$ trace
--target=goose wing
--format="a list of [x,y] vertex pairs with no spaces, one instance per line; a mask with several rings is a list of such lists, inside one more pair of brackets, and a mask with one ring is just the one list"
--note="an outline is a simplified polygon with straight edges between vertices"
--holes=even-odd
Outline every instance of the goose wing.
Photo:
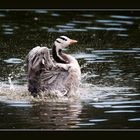
[[31,93],[31,94],[35,96],[40,91],[49,90],[53,90],[53,89],[57,90],[62,91],[63,88],[64,90],[65,81],[68,75],[68,67],[64,64],[60,64],[56,63],[51,59],[49,51],[47,47],[41,47],[37,46],[31,50],[27,56],[26,60],[27,60],[28,79],[28,89]]
[[42,47],[38,46],[34,48],[28,53],[28,54],[26,58],[27,67],[28,79],[28,89],[31,93],[34,96],[38,95],[37,94],[40,90],[40,75],[43,67],[47,65],[49,69],[50,68],[53,67],[53,63],[50,57],[50,55],[49,51],[47,47]]
[[40,70],[42,65],[48,65],[46,66],[51,67],[53,66],[53,62],[51,58],[50,59],[50,54],[48,48],[46,47],[42,47],[38,46],[34,48],[28,53],[28,54],[26,58],[28,73],[33,72],[33,71],[36,72]]
[[58,90],[62,92],[64,92],[64,88],[66,91],[66,87],[65,86],[67,78],[69,74],[68,69],[67,70],[64,66],[63,68],[63,65],[58,65],[56,64],[55,66],[50,68],[49,70],[48,67],[44,68],[41,74],[40,81],[41,79],[41,89],[45,91],[48,90]]

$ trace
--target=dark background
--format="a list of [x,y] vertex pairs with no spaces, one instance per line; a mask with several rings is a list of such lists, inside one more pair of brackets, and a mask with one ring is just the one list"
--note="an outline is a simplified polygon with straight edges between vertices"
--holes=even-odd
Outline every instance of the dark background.
[[[43,9],[41,8],[50,9],[95,9],[99,10],[102,9],[106,9],[107,11],[112,10],[119,9],[126,10],[130,9],[134,11],[139,10],[140,10],[140,5],[138,0],[90,0],[42,0],[0,0],[0,9]],[[131,139],[137,139],[138,136],[139,138],[140,133],[139,131],[135,132],[126,131],[124,132],[112,131],[114,132],[108,131],[104,132],[100,131],[94,131],[88,132],[90,131],[83,132],[77,131],[79,132],[48,132],[42,131],[38,132],[36,131],[32,132],[25,130],[27,131],[15,132],[17,131],[8,132],[10,131],[5,132],[4,130],[0,132],[0,136],[5,139],[7,139],[7,137],[11,139],[16,139],[14,138],[21,139],[35,139],[37,138],[42,139],[42,137],[45,139],[63,139],[61,138],[66,139],[70,138],[75,139],[101,139],[108,139],[108,138],[112,139],[117,138],[126,139],[130,138]]]
[[13,9],[28,9],[33,8],[31,9],[38,8],[57,9],[139,9],[140,7],[139,1],[137,0],[1,0],[0,3],[0,9],[6,9],[4,8]]

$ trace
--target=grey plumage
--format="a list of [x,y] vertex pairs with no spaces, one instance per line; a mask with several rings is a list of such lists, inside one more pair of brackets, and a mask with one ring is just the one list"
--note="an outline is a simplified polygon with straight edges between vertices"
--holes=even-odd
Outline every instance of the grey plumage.
[[27,61],[28,81],[28,89],[34,97],[35,96],[39,93],[39,92],[44,91],[44,93],[50,92],[56,90],[54,91],[58,91],[62,93],[62,95],[69,96],[72,94],[76,93],[77,90],[80,82],[81,74],[80,67],[76,59],[69,55],[63,53],[61,57],[66,58],[68,62],[67,64],[63,64],[59,63],[52,58],[51,59],[50,53],[47,47],[38,47],[40,46],[33,48],[28,54],[26,59]]

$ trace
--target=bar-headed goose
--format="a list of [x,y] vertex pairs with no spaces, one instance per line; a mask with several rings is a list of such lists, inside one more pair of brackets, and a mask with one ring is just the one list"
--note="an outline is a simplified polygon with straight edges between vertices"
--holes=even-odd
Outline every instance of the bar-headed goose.
[[66,54],[62,50],[72,44],[77,43],[77,41],[69,38],[65,36],[61,36],[55,40],[52,49],[52,58],[50,55],[49,49],[46,47],[42,47],[38,46],[34,48],[29,52],[27,56],[28,76],[28,87],[29,93],[30,91],[33,96],[37,96],[39,92],[44,91],[44,93],[50,92],[53,91],[59,91],[62,95],[69,96],[72,94],[76,94],[78,88],[80,83],[81,76],[81,72],[80,67],[76,59],[70,55]]

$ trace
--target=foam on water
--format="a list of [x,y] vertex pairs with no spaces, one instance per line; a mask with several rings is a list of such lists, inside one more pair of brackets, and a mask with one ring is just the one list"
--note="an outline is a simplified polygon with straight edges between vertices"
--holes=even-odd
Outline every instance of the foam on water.
[[[85,102],[86,100],[86,102],[90,101],[95,102],[99,102],[109,98],[112,96],[113,96],[112,99],[113,97],[112,103],[114,99],[115,100],[129,100],[130,98],[128,97],[128,93],[125,97],[125,94],[122,96],[122,92],[123,94],[126,90],[126,94],[127,92],[128,91],[132,89],[133,88],[125,87],[119,87],[109,86],[111,87],[105,86],[101,86],[89,84],[82,84],[80,88],[80,96],[81,100]],[[120,99],[120,97],[121,95],[122,97]]]
[[55,90],[50,92],[45,93],[45,92],[38,93],[40,94],[35,98],[34,98],[28,90],[27,85],[28,84],[20,85],[15,85],[12,83],[10,77],[9,80],[9,84],[7,84],[1,83],[0,88],[0,102],[11,104],[15,104],[11,106],[15,106],[18,102],[18,107],[20,103],[21,107],[24,104],[26,104],[27,107],[27,104],[32,103],[30,104],[37,102],[64,102],[76,100],[80,97],[78,96],[72,96],[68,98],[68,97],[63,96],[60,92]]
[[[63,96],[60,92],[56,91],[51,91],[53,92],[49,93],[46,94],[42,92],[39,96],[35,98],[29,93],[27,88],[27,84],[21,85],[14,85],[12,82],[11,78],[9,76],[9,84],[1,83],[0,86],[0,102],[8,103],[9,104],[13,104],[10,106],[31,106],[28,104],[31,104],[37,102],[68,102],[74,101],[87,102],[91,101],[96,103],[108,98],[111,96],[113,96],[113,98],[117,96],[118,97],[113,100],[121,100],[129,100],[128,95],[129,90],[132,90],[132,88],[128,87],[121,87],[109,86],[97,85],[93,85],[89,83],[86,82],[86,78],[87,79],[89,75],[88,73],[82,75],[82,82],[80,86],[78,94],[76,94],[76,96],[67,97]],[[124,91],[125,92],[127,93],[125,97]],[[121,99],[119,95],[123,96],[121,98]],[[120,94],[123,93],[122,95]]]

